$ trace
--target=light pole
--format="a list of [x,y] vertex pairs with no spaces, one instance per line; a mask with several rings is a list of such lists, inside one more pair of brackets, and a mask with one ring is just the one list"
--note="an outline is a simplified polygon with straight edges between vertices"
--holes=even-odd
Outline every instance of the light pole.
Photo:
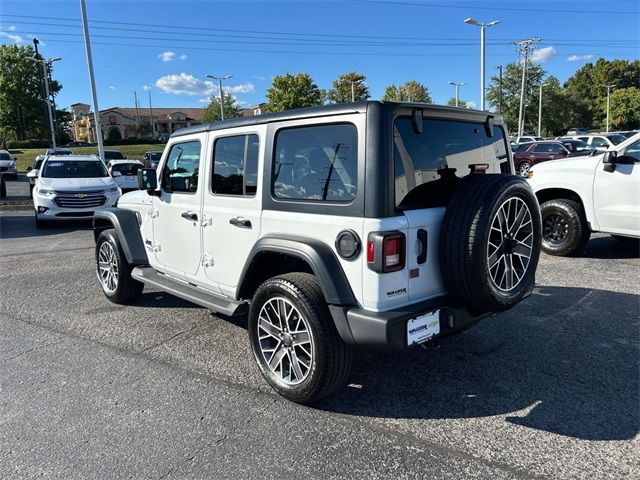
[[448,84],[454,86],[455,86],[455,106],[458,107],[459,103],[459,88],[467,83],[465,82],[461,82],[457,83],[449,80]]
[[481,31],[481,52],[480,81],[481,79],[480,88],[480,110],[483,111],[485,110],[485,28],[493,26],[499,24],[502,20],[496,20],[486,23],[482,23],[473,18],[468,18],[463,21],[470,25],[480,27]]
[[63,60],[59,57],[55,57],[48,60],[45,60],[41,58],[29,58],[31,61],[42,64],[44,81],[47,111],[48,111],[48,115],[50,131],[52,147],[55,148],[56,146],[55,126],[53,120],[53,115],[51,97],[49,83],[49,65],[56,61]]
[[499,69],[499,113],[502,114],[502,109],[503,79],[503,65],[499,65],[495,68]]
[[607,99],[606,128],[606,132],[609,132],[609,127],[610,121],[609,123],[610,105],[610,90],[617,86],[615,85],[600,85],[603,87],[607,89]]
[[207,74],[206,77],[218,80],[220,96],[220,105],[221,117],[221,121],[224,120],[224,112],[223,99],[222,80],[227,80],[234,77],[232,76],[234,75],[228,75],[221,77],[217,77],[213,75]]
[[351,98],[352,102],[355,102],[355,81],[351,80]]
[[545,86],[548,84],[542,83],[535,85],[534,83],[533,87],[538,86],[539,88],[539,99],[538,120],[538,137],[541,137],[541,131],[542,109],[542,98],[543,86]]

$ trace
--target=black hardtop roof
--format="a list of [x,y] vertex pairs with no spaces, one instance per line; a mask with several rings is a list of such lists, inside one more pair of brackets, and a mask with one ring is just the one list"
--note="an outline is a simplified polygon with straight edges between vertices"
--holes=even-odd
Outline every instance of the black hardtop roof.
[[222,121],[216,121],[184,128],[178,130],[170,136],[174,137],[203,132],[237,127],[257,125],[292,120],[355,113],[365,113],[371,105],[378,105],[384,108],[391,109],[399,107],[413,107],[438,112],[454,112],[477,116],[480,121],[488,115],[494,116],[496,123],[503,121],[501,115],[491,112],[487,112],[444,105],[438,105],[423,103],[378,101],[379,100],[369,100],[350,103],[333,104],[315,107],[295,109],[246,117],[239,117]]

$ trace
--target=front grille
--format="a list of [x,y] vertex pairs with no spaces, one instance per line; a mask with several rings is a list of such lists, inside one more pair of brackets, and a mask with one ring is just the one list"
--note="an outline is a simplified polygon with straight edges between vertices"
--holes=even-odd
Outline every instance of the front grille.
[[60,207],[65,208],[80,209],[101,207],[106,201],[106,196],[103,195],[103,190],[97,191],[75,192],[56,192],[56,196],[53,202]]
[[8,167],[0,167],[0,172],[3,172],[8,170]]
[[67,212],[57,213],[56,216],[63,217],[89,217],[94,215],[94,211],[86,211],[82,212]]

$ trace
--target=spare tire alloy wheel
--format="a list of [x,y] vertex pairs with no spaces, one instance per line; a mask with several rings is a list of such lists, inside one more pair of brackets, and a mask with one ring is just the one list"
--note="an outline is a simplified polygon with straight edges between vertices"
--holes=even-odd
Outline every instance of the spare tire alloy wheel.
[[511,197],[502,203],[498,209],[493,219],[487,243],[487,261],[490,277],[493,284],[499,291],[508,292],[518,286],[524,277],[532,257],[533,247],[533,232],[532,215],[526,203],[520,197]]
[[259,314],[257,326],[257,333],[262,357],[272,374],[285,386],[297,385],[304,381],[309,375],[313,361],[314,349],[312,335],[306,320],[299,310],[285,297],[274,297],[267,301],[263,306]]

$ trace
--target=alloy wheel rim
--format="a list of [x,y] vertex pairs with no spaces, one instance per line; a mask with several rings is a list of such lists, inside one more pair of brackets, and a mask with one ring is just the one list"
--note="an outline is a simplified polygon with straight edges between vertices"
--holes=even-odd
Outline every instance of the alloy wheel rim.
[[98,272],[100,280],[104,290],[108,293],[113,294],[117,288],[119,271],[115,252],[111,244],[105,241],[100,247],[98,257]]
[[543,237],[547,242],[558,245],[563,243],[566,239],[569,233],[569,222],[559,214],[553,214],[545,217],[543,224]]
[[283,297],[275,297],[268,300],[263,306],[258,316],[257,331],[260,353],[268,369],[279,381],[287,386],[297,385],[304,381],[310,374],[314,355],[313,338],[306,319],[290,300]]
[[524,177],[527,175],[531,167],[528,163],[524,163],[520,165],[519,170],[520,175]]
[[525,202],[520,197],[512,197],[505,201],[498,209],[491,224],[487,247],[487,263],[491,282],[497,289],[503,292],[509,292],[518,286],[522,281],[528,269],[533,250],[533,225],[531,212]]

